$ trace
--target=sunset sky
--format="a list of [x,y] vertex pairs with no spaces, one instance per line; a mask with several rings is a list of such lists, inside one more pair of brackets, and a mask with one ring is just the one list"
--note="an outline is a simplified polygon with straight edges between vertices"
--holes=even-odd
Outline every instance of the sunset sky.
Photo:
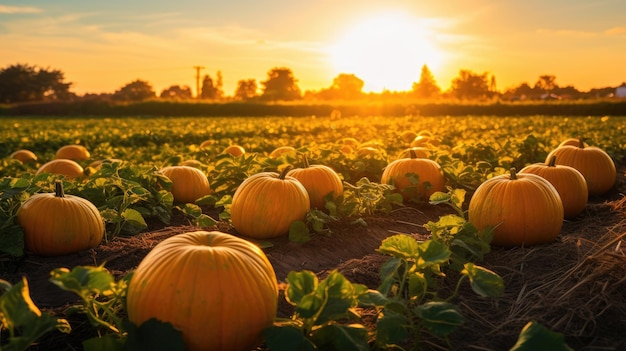
[[365,82],[364,91],[410,90],[412,83],[418,81],[422,65],[428,65],[440,87],[447,89],[461,69],[494,75],[499,91],[527,82],[532,86],[540,75],[554,75],[559,86],[572,85],[580,90],[616,86],[626,81],[626,0],[556,0],[552,1],[526,0],[443,0],[437,1],[403,0],[376,1],[358,0],[327,1],[269,0],[195,1],[125,0],[94,1],[44,0],[0,0],[0,69],[19,63],[62,71],[76,93],[111,93],[134,80],[141,79],[151,84],[156,93],[172,85],[188,85],[195,91],[195,66],[205,67],[200,73],[215,78],[217,70],[222,72],[225,95],[232,95],[240,79],[266,80],[268,71],[276,67],[286,67],[292,70],[302,91],[328,88],[339,73],[353,73]]

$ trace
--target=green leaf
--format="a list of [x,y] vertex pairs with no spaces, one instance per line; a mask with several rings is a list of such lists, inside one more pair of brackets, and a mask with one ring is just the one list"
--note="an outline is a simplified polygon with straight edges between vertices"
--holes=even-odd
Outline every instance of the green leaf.
[[405,314],[394,309],[388,308],[384,308],[378,316],[376,324],[376,345],[385,350],[390,345],[395,345],[399,344],[407,338],[409,334],[409,322]]
[[383,240],[380,246],[377,250],[378,252],[400,258],[409,259],[417,255],[418,253],[418,245],[417,241],[413,238],[407,235],[402,234],[398,234],[389,237]]
[[201,207],[195,204],[189,203],[185,203],[181,209],[181,210],[185,215],[190,217],[195,218],[199,217],[202,213],[202,211]]
[[299,272],[293,271],[289,272],[286,281],[288,285],[285,293],[285,297],[290,304],[295,305],[299,303],[303,297],[314,292],[318,285],[318,278],[313,272],[304,270]]
[[[86,351],[123,351],[127,350],[123,341],[117,338],[112,335],[105,335],[101,337],[95,337],[87,339],[82,342],[83,349]],[[129,348],[132,350],[141,350],[139,349]]]
[[445,244],[438,241],[428,240],[423,242],[418,245],[418,253],[415,258],[417,266],[421,268],[428,266],[436,265],[445,263],[449,260],[451,253],[449,249]]
[[147,228],[147,225],[141,213],[134,209],[130,208],[127,209],[122,212],[122,216],[125,220],[133,225],[133,226],[138,227]]
[[483,267],[478,266],[472,263],[466,263],[461,273],[468,276],[470,280],[470,284],[474,292],[483,297],[497,297],[502,295],[504,291],[504,283],[502,278],[496,273]]
[[321,350],[361,351],[370,351],[367,335],[367,330],[363,325],[359,324],[339,325],[341,324],[327,324],[313,331],[311,337],[317,348]]
[[334,270],[319,284],[316,290],[316,295],[325,300],[325,303],[322,310],[317,317],[317,323],[322,324],[328,321],[344,318],[348,313],[349,309],[357,306],[358,302],[358,295],[352,283],[343,275],[336,270]]
[[66,268],[57,268],[52,271],[50,281],[64,290],[73,292],[85,299],[91,294],[106,294],[112,287],[115,281],[112,275],[102,266],[76,266],[71,271]]
[[398,270],[403,266],[403,259],[395,257],[389,259],[381,266],[379,275],[381,279],[381,283],[377,289],[384,295],[389,295],[396,280],[396,274]]
[[[34,342],[47,333],[56,329],[62,332],[69,333],[70,329],[69,324],[65,320],[52,317],[50,314],[41,312],[31,299],[27,280],[24,276],[21,281],[13,285],[10,289],[0,296],[0,329],[6,329],[10,331],[10,335],[8,338],[8,343],[3,343],[4,350],[25,350]],[[20,333],[16,335],[18,329]]]
[[525,325],[520,334],[516,343],[509,351],[572,351],[574,350],[565,343],[563,334],[551,331],[541,324],[534,321],[530,321]]
[[301,221],[295,221],[291,223],[289,230],[289,241],[297,243],[303,243],[308,242],[311,238],[309,230],[305,222]]
[[430,301],[416,307],[415,310],[416,315],[422,320],[424,326],[433,334],[441,337],[446,336],[453,332],[456,328],[464,323],[464,318],[456,306],[450,303],[443,302]]
[[265,329],[263,332],[265,343],[268,348],[273,351],[314,351],[319,350],[303,333],[299,328],[290,325],[282,326],[275,325]]
[[218,223],[216,220],[209,216],[205,214],[202,214],[198,216],[198,217],[194,219],[194,224],[199,227],[205,228],[214,226]]
[[[160,321],[154,318],[151,318],[144,322],[138,327],[132,323],[127,321],[124,327],[128,330],[128,335],[126,341],[127,350],[140,351],[184,351],[185,347],[182,334],[179,330],[175,329],[170,323]],[[106,351],[104,348],[100,351]],[[92,350],[99,351],[101,350]]]

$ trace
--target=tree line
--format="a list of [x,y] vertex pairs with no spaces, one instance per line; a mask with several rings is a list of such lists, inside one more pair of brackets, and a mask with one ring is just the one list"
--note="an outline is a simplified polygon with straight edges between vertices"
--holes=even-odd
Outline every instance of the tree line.
[[5,104],[44,101],[62,101],[84,99],[127,102],[143,101],[152,99],[222,101],[242,101],[251,102],[309,100],[354,100],[378,98],[383,99],[429,99],[487,100],[562,99],[585,99],[611,96],[617,87],[608,87],[582,92],[572,86],[558,86],[555,75],[541,75],[532,86],[527,81],[513,88],[501,92],[496,89],[496,77],[487,73],[477,73],[462,68],[452,81],[449,89],[443,92],[427,65],[422,66],[419,80],[414,82],[410,91],[384,91],[380,93],[364,93],[363,89],[365,82],[354,74],[341,73],[334,78],[330,86],[319,90],[302,92],[293,71],[286,67],[275,67],[268,71],[266,80],[259,82],[254,79],[240,79],[232,96],[227,96],[223,90],[222,75],[219,70],[215,76],[204,75],[200,91],[195,96],[188,85],[172,85],[162,90],[158,95],[149,82],[140,79],[127,83],[113,93],[89,93],[79,96],[71,91],[72,82],[65,82],[64,72],[57,69],[43,68],[26,64],[14,64],[0,70],[0,102]]

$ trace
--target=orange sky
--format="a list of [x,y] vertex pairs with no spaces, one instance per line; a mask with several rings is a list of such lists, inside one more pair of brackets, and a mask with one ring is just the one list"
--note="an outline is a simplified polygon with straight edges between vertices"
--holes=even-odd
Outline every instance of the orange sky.
[[203,1],[131,1],[115,0],[106,2],[32,1],[11,0],[0,3],[0,69],[18,63],[62,70],[76,94],[112,92],[137,78],[150,83],[157,93],[172,85],[188,85],[195,91],[195,66],[206,67],[200,73],[214,76],[221,70],[226,95],[232,95],[240,79],[266,80],[269,69],[286,66],[292,70],[302,91],[328,88],[339,73],[353,73],[365,81],[365,91],[410,90],[413,82],[418,81],[421,66],[427,63],[441,88],[446,89],[461,69],[495,75],[498,89],[503,90],[526,82],[532,85],[541,74],[555,75],[558,86],[572,85],[581,90],[620,85],[626,78],[626,2],[619,0],[596,2],[573,0],[540,1],[536,0],[495,2],[484,0],[454,1],[372,1],[360,0],[303,2],[282,0],[270,1],[235,0],[219,4]]

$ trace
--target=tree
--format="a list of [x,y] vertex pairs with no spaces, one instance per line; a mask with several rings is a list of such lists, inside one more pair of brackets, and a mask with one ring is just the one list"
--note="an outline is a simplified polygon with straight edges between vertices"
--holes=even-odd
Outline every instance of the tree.
[[117,100],[128,101],[141,101],[156,97],[156,95],[151,85],[145,81],[139,79],[127,84],[113,94],[113,98]]
[[11,103],[50,100],[66,100],[74,96],[69,90],[72,83],[64,83],[64,74],[59,70],[49,70],[23,64],[16,64],[0,70],[0,102],[5,103]]
[[193,94],[191,88],[188,86],[173,85],[168,88],[163,90],[160,95],[160,98],[169,99],[193,99]]
[[559,87],[556,83],[556,77],[553,75],[543,75],[541,76],[540,76],[535,84],[535,89],[543,93],[549,93],[553,91],[555,89]]
[[261,83],[264,87],[262,98],[266,100],[284,100],[286,101],[300,99],[301,97],[301,93],[300,88],[296,85],[297,81],[289,68],[274,68],[268,72],[268,79]]
[[221,88],[222,83],[221,80],[221,73],[218,71],[217,79],[215,83],[214,82],[210,75],[205,75],[203,79],[201,91],[200,96],[201,99],[215,100],[219,100],[223,95]]
[[330,100],[335,99],[344,99],[348,100],[361,98],[363,95],[362,89],[364,85],[364,81],[357,77],[356,75],[352,74],[341,73],[341,74],[334,78],[333,83],[329,88],[321,90],[316,96],[322,99]]
[[237,84],[237,88],[235,92],[235,98],[241,100],[249,100],[257,96],[257,91],[258,87],[255,79],[249,79],[245,80],[239,80]]
[[437,84],[432,73],[425,63],[422,67],[419,82],[413,83],[412,90],[415,95],[420,98],[431,98],[436,96],[440,94],[441,90]]
[[468,70],[460,70],[458,77],[453,79],[450,91],[452,95],[460,99],[477,99],[486,97],[490,95],[488,79],[488,73],[478,74],[474,73]]

